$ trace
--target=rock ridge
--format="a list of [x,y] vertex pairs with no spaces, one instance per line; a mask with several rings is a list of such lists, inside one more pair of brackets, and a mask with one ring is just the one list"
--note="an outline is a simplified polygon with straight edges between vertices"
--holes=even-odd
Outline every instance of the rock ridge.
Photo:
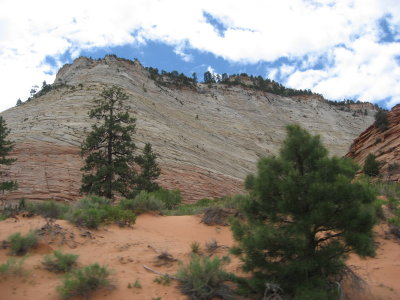
[[80,197],[79,193],[82,159],[79,154],[79,147],[93,122],[87,114],[103,89],[111,85],[121,86],[129,97],[127,104],[137,120],[137,133],[134,138],[139,148],[149,141],[158,154],[162,172],[160,182],[164,187],[181,189],[186,202],[193,202],[205,197],[218,197],[243,191],[242,183],[247,174],[255,171],[257,159],[266,155],[276,154],[285,136],[285,126],[296,122],[314,134],[319,134],[332,155],[344,155],[354,139],[373,122],[374,107],[366,107],[367,116],[354,110],[344,111],[315,97],[292,98],[236,86],[196,84],[196,90],[161,86],[151,79],[148,71],[137,61],[131,61],[110,55],[100,60],[81,57],[60,69],[50,91],[30,101],[1,113],[11,130],[10,138],[17,143],[13,154],[18,160],[10,169],[10,175],[19,182],[20,188],[6,195],[7,199],[13,200],[23,197],[36,200],[53,198],[72,202]]

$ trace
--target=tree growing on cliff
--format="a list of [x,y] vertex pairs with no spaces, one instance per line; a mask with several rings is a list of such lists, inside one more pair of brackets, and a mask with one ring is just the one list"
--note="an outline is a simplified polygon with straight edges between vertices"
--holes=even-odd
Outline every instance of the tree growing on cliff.
[[259,160],[257,174],[248,176],[246,180],[246,188],[250,195],[243,205],[244,221],[237,219],[232,222],[233,235],[238,244],[232,251],[242,259],[244,271],[253,273],[251,277],[239,280],[241,287],[249,292],[264,293],[267,285],[271,286],[278,285],[288,294],[295,299],[332,299],[337,289],[336,282],[342,273],[347,253],[354,252],[362,256],[374,255],[372,228],[375,222],[375,215],[371,204],[376,197],[365,183],[353,181],[357,167],[351,160],[327,156],[327,151],[320,142],[319,136],[313,136],[297,125],[287,126],[288,135],[277,157],[267,157]]
[[379,110],[375,115],[375,119],[374,126],[380,130],[380,131],[384,131],[388,129],[389,122],[388,119],[388,115],[387,111],[381,110]]
[[156,161],[157,154],[152,151],[152,147],[150,143],[146,143],[143,150],[143,154],[137,157],[136,160],[141,169],[141,171],[137,179],[137,190],[143,190],[149,192],[155,191],[155,190],[159,189],[159,186],[154,180],[159,177],[161,171]]
[[[0,166],[8,166],[15,162],[16,159],[8,157],[10,153],[14,147],[14,143],[7,139],[10,132],[3,117],[0,116]],[[0,186],[0,190],[2,194],[6,191],[13,190],[18,187],[16,181],[6,180],[4,179],[8,176],[7,172],[0,170],[0,179],[1,177]]]
[[379,175],[380,171],[379,169],[381,164],[380,162],[376,160],[376,156],[374,154],[370,153],[369,153],[365,161],[363,169],[363,173],[371,177],[375,177]]
[[96,107],[89,111],[89,118],[98,120],[96,124],[92,126],[92,130],[84,141],[81,146],[81,153],[85,158],[85,165],[82,169],[84,173],[82,180],[81,192],[93,194],[106,197],[110,199],[114,198],[116,193],[126,196],[130,194],[135,187],[137,174],[134,168],[135,160],[134,152],[136,148],[131,136],[135,133],[135,125],[136,119],[130,116],[123,102],[129,98],[120,87],[114,86],[113,87],[104,89],[99,99],[95,100]]

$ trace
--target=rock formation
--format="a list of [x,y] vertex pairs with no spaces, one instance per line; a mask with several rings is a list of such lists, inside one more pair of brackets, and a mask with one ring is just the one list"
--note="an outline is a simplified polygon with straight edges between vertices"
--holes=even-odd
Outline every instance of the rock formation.
[[242,191],[242,181],[248,173],[255,171],[256,162],[260,156],[276,154],[285,135],[285,125],[296,122],[315,134],[319,134],[332,155],[344,155],[355,137],[373,122],[374,107],[363,107],[363,114],[355,110],[343,111],[317,97],[284,97],[244,87],[215,84],[209,85],[199,84],[194,88],[163,86],[151,79],[147,70],[138,62],[107,56],[101,60],[94,60],[84,57],[76,59],[73,64],[63,66],[59,71],[50,91],[23,104],[1,113],[11,130],[10,138],[16,142],[14,156],[19,160],[10,168],[11,176],[18,181],[20,188],[6,195],[10,200],[24,197],[30,199],[52,199],[72,201],[79,197],[82,160],[79,154],[79,147],[92,123],[86,114],[105,86],[116,85],[123,87],[129,98],[128,102],[132,115],[137,118],[137,132],[135,139],[139,148],[149,141],[158,154],[162,172],[160,183],[163,187],[180,189],[186,201],[190,202],[206,197],[217,197]]
[[346,156],[355,159],[359,164],[363,165],[368,154],[371,153],[375,155],[377,160],[381,162],[380,171],[384,179],[399,182],[400,180],[400,105],[396,105],[388,114],[388,120],[389,122],[388,129],[381,131],[373,125],[370,126],[356,138]]

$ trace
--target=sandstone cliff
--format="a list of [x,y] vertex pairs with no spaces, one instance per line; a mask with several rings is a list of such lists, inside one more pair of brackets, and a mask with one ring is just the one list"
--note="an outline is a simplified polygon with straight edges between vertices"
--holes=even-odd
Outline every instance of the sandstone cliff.
[[359,137],[355,140],[346,156],[354,159],[359,163],[363,165],[366,158],[369,153],[373,153],[382,164],[380,169],[381,173],[386,180],[396,181],[400,181],[400,105],[396,105],[388,114],[389,125],[387,130],[381,131],[373,126],[368,127],[365,131],[361,133]]
[[86,114],[104,87],[114,84],[123,87],[129,98],[128,104],[137,120],[137,145],[141,148],[144,142],[152,143],[154,150],[160,154],[159,161],[162,168],[161,186],[181,189],[186,201],[193,201],[206,197],[215,197],[242,191],[242,181],[249,172],[255,171],[257,159],[262,156],[276,154],[285,135],[285,125],[296,122],[315,134],[320,134],[331,154],[344,155],[355,138],[373,122],[373,107],[369,108],[366,115],[350,111],[342,111],[317,97],[293,98],[279,96],[247,88],[217,84],[210,85],[198,84],[196,88],[179,88],[161,86],[151,79],[147,70],[137,61],[130,61],[107,55],[103,60],[94,60],[83,57],[76,59],[73,64],[62,67],[58,73],[52,90],[24,104],[1,113],[12,131],[9,137],[17,143],[13,155],[19,159],[10,169],[11,175],[19,182],[20,188],[6,195],[9,200],[23,197],[31,199],[57,199],[71,201],[77,199],[80,185],[82,160],[79,154],[79,146],[93,123]]

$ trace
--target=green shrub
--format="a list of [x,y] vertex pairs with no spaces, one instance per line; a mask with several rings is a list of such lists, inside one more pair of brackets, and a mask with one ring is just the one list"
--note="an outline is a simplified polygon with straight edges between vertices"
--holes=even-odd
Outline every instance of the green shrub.
[[45,218],[59,219],[63,219],[66,213],[70,210],[70,206],[66,204],[55,202],[57,201],[40,201],[42,202],[28,203],[25,206],[27,211],[35,215],[39,215]]
[[380,171],[379,169],[381,164],[380,162],[376,160],[376,156],[374,154],[370,153],[369,153],[365,161],[363,169],[364,174],[373,177],[375,177],[379,175]]
[[396,182],[381,181],[377,181],[377,182],[372,183],[373,186],[378,195],[385,196],[389,198],[400,198],[400,184]]
[[177,277],[180,281],[180,288],[183,293],[189,296],[190,299],[197,299],[204,300],[211,299],[215,297],[223,299],[233,299],[232,291],[224,282],[231,280],[231,275],[224,270],[223,267],[227,260],[217,257],[213,258],[205,257],[200,257],[197,255],[192,255],[191,259],[188,265],[186,266],[181,265],[178,271]]
[[76,266],[76,261],[78,257],[78,255],[70,254],[64,254],[60,251],[55,250],[51,255],[48,255],[44,256],[44,260],[42,262],[46,269],[53,272],[68,272],[72,269],[75,264]]
[[119,204],[119,206],[123,209],[125,209],[144,212],[145,211],[159,211],[163,209],[165,209],[165,205],[163,201],[154,197],[152,194],[144,191],[142,191],[133,199],[123,199]]
[[111,201],[109,199],[91,195],[93,196],[90,196],[80,199],[78,203],[76,203],[75,207],[79,209],[84,209],[97,208],[95,209],[107,207],[111,205]]
[[121,206],[113,206],[108,199],[95,196],[91,196],[80,200],[75,206],[67,215],[67,219],[74,224],[91,229],[97,229],[102,223],[115,223],[121,226],[129,226],[134,224],[137,216],[132,212]]
[[374,126],[380,130],[380,131],[384,131],[388,129],[389,124],[388,117],[388,112],[383,110],[379,110],[375,115],[375,119]]
[[30,231],[26,236],[22,236],[21,233],[18,232],[11,235],[7,239],[10,244],[10,248],[12,256],[13,255],[17,255],[19,256],[24,255],[32,248],[36,247],[37,243],[38,240],[36,231]]
[[100,224],[104,222],[107,213],[105,209],[91,208],[84,209],[78,208],[72,211],[67,217],[70,222],[78,226],[87,227],[85,228],[93,229],[97,229],[100,225]]
[[162,201],[165,205],[166,209],[172,209],[178,205],[182,202],[182,198],[179,190],[173,190],[159,189],[155,191],[150,193],[150,195]]
[[28,272],[22,266],[26,259],[26,256],[22,258],[17,260],[18,259],[12,258],[8,259],[6,262],[0,265],[0,274],[6,276],[10,275],[13,276],[22,276],[27,275]]
[[121,227],[134,225],[136,220],[136,216],[132,211],[128,210],[125,210],[117,206],[110,206],[104,209],[106,213],[104,222],[109,223],[115,223]]
[[110,273],[107,268],[103,267],[96,263],[80,269],[74,270],[66,274],[64,279],[62,285],[58,286],[57,289],[62,299],[69,299],[75,297],[83,297],[84,299],[88,299],[90,294],[98,289],[110,287],[110,282],[108,278]]
[[203,212],[206,208],[215,206],[219,204],[219,202],[215,200],[207,199],[202,199],[192,204],[183,204],[179,205],[171,210],[164,210],[162,211],[163,215],[174,215],[178,216],[185,215],[194,215],[203,213]]

